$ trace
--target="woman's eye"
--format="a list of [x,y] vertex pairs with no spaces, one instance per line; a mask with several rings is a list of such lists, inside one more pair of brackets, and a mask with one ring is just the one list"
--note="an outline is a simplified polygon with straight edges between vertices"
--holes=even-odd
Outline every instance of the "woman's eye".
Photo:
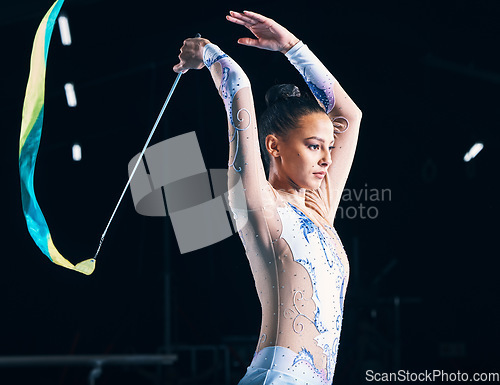
[[313,145],[309,145],[308,147],[315,150],[319,149],[319,145],[315,144],[311,144]]
[[329,149],[331,151],[336,147],[334,146],[330,146]]

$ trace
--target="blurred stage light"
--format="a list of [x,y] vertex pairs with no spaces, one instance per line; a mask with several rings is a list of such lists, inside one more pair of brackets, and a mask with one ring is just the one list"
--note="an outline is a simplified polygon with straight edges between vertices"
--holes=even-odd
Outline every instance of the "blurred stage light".
[[80,161],[82,157],[82,155],[81,146],[78,144],[74,144],[72,148],[72,152],[73,160],[76,161]]
[[72,107],[76,107],[77,103],[76,96],[74,88],[74,85],[71,83],[66,83],[64,87],[66,95],[68,106]]
[[62,44],[65,46],[69,46],[72,42],[71,37],[68,18],[65,16],[61,15],[58,19],[58,23],[61,37]]
[[483,143],[479,142],[478,142],[474,144],[470,149],[464,156],[464,160],[465,162],[469,162],[472,159],[482,150],[484,146]]

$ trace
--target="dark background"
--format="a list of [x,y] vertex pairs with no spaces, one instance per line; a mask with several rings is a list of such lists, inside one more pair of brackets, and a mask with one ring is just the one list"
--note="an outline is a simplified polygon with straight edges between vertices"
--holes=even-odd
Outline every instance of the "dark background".
[[[336,373],[336,384],[363,384],[365,370],[383,371],[440,369],[450,372],[500,372],[498,346],[498,206],[495,188],[498,184],[498,93],[500,85],[500,62],[498,53],[500,4],[497,0],[462,1],[340,1],[296,3],[281,1],[188,2],[95,0],[67,0],[62,11],[68,15],[74,44],[64,48],[55,25],[48,61],[44,127],[35,176],[37,196],[59,251],[74,263],[93,256],[103,231],[127,179],[127,164],[142,148],[176,74],[171,71],[183,40],[199,32],[219,45],[243,67],[251,80],[258,114],[262,112],[265,89],[277,82],[304,83],[282,55],[236,45],[237,37],[249,36],[245,29],[224,20],[227,10],[254,10],[277,20],[306,42],[342,84],[364,113],[356,157],[346,189],[391,189],[390,200],[343,202],[342,207],[371,207],[376,219],[338,217],[335,224],[350,258],[352,272],[345,307],[342,341]],[[38,24],[53,2],[45,0],[18,0],[0,6],[0,33],[2,45],[0,111],[2,134],[2,257],[0,285],[0,356],[35,355],[159,353],[165,351],[165,270],[169,265],[172,273],[170,318],[173,345],[229,345],[234,381],[243,374],[255,347],[260,321],[260,308],[242,246],[237,235],[208,248],[180,256],[170,220],[137,215],[128,192],[105,239],[94,274],[88,277],[54,265],[39,251],[29,235],[21,208],[17,155],[22,108],[32,42]],[[151,144],[196,129],[207,168],[224,168],[227,163],[227,139],[224,109],[206,69],[183,75]],[[0,368],[0,384],[87,384],[87,371],[73,368]],[[97,383],[150,383],[146,375],[132,368],[106,371]],[[189,378],[184,357],[163,376],[173,385]],[[74,81],[78,102],[76,109],[67,107],[63,84]],[[477,141],[482,141],[486,148],[468,164],[462,155]],[[83,161],[73,162],[70,149],[76,141],[82,146]],[[200,378],[189,383],[211,383]]]

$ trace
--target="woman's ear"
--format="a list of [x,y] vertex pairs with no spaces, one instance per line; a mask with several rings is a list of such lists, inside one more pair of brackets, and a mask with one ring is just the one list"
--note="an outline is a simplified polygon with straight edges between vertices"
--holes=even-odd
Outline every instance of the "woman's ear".
[[271,157],[277,158],[280,156],[279,149],[279,138],[272,134],[266,136],[265,142],[266,148]]
[[349,128],[349,124],[348,120],[344,117],[342,116],[337,116],[332,119],[331,119],[334,129],[334,135],[335,137],[337,133],[338,134],[345,132]]

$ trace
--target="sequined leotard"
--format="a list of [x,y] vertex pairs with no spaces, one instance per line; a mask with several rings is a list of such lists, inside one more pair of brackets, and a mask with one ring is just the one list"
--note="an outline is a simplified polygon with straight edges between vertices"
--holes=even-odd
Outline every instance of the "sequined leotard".
[[[307,190],[304,197],[274,189],[266,179],[260,155],[256,122],[250,83],[241,67],[215,45],[209,43],[204,50],[204,63],[210,71],[224,103],[228,117],[230,149],[228,175],[230,187],[242,181],[243,190],[239,192],[230,189],[229,200],[254,278],[256,288],[262,307],[262,319],[260,335],[254,357],[239,385],[320,385],[332,383],[337,356],[343,312],[343,303],[348,280],[349,266],[342,244],[333,226],[332,194],[328,174],[318,190]],[[288,60],[300,71],[311,90],[328,112],[333,106],[333,77],[301,41],[287,53]]]

